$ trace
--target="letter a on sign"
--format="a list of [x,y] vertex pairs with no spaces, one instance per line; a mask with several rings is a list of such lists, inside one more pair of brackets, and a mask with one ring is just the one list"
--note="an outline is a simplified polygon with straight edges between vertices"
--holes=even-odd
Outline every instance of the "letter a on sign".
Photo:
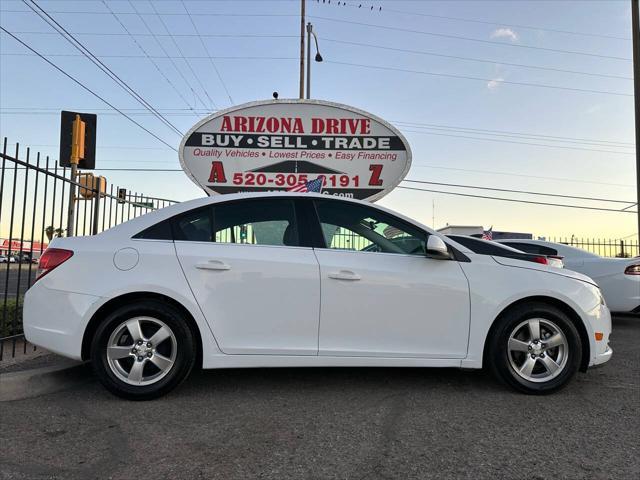
[[224,171],[223,163],[220,161],[213,161],[212,164],[209,179],[209,183],[226,183],[226,179]]

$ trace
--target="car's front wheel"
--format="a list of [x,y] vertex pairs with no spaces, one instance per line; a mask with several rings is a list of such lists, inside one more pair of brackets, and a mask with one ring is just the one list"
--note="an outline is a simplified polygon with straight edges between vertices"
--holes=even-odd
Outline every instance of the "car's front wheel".
[[498,378],[517,390],[531,394],[540,394],[551,393],[560,389],[568,383],[578,370],[582,355],[582,347],[580,337],[573,323],[564,312],[553,306],[542,303],[527,303],[514,308],[501,318],[490,334],[488,355],[491,368]]
[[196,359],[196,346],[193,333],[180,312],[168,304],[154,300],[144,300],[118,308],[106,317],[96,330],[91,347],[91,358],[95,373],[103,385],[111,392],[122,397],[135,400],[148,400],[165,394],[176,387],[185,379],[193,367]]

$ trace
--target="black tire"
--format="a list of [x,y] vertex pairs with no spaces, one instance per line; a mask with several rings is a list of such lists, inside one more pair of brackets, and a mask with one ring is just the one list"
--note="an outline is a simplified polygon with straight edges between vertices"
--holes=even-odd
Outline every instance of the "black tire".
[[[498,320],[496,325],[489,333],[487,359],[491,370],[497,378],[516,390],[528,394],[547,394],[555,392],[566,386],[573,377],[579,368],[582,356],[582,345],[579,334],[574,324],[564,312],[554,306],[538,302],[533,302],[520,305],[510,310]],[[551,322],[545,326],[554,325],[564,336],[566,347],[560,347],[556,350],[542,351],[542,355],[536,351],[525,352],[509,351],[509,340],[515,329],[532,319],[541,319],[542,330],[548,333],[543,322]],[[542,362],[550,360],[543,358],[555,355],[560,358],[559,348],[563,348],[562,367],[557,373],[551,374]],[[532,373],[537,371],[540,376],[533,381],[525,378],[534,376],[520,373],[516,370],[519,361],[528,363],[530,357],[536,365]],[[544,339],[538,342],[544,346]],[[549,380],[544,380],[545,376],[549,376]],[[530,339],[522,343],[527,343]]]
[[[183,315],[171,305],[157,300],[142,300],[119,308],[108,315],[97,328],[91,344],[91,362],[96,375],[102,384],[115,395],[132,400],[149,400],[162,396],[174,389],[184,381],[194,366],[197,354],[195,336]],[[158,355],[161,348],[168,349],[167,356],[174,357],[172,365],[165,372],[159,369],[157,375],[163,375],[157,380],[148,380],[153,383],[142,385],[132,385],[119,377],[107,358],[107,349],[110,337],[122,328],[122,324],[138,317],[152,318],[151,322],[141,321],[142,328],[150,328],[152,333],[155,326],[153,320],[158,321],[168,327],[173,335],[167,341],[158,345]],[[123,359],[119,365],[123,365],[126,374],[126,362],[131,361],[132,368],[138,359],[146,372],[157,368],[151,358],[147,359],[145,354],[142,360],[134,355]],[[130,348],[136,346],[131,335],[132,345],[124,344],[122,348]],[[156,349],[148,353],[149,357],[156,355]],[[146,348],[147,343],[141,347]]]

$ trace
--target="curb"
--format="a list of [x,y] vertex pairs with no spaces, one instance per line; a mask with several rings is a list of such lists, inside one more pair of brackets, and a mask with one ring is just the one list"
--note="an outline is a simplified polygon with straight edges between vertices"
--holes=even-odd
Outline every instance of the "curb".
[[55,392],[88,382],[91,378],[88,363],[71,361],[69,360],[55,366],[38,368],[21,371],[0,374],[0,402],[6,402],[31,398]]

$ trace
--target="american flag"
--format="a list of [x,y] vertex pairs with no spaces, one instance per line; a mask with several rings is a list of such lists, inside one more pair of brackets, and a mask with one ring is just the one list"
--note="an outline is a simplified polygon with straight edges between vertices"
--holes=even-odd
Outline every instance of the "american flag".
[[320,175],[317,179],[306,182],[301,183],[295,186],[288,188],[287,191],[294,192],[304,192],[302,193],[312,192],[321,193],[324,181],[324,176]]
[[492,240],[493,236],[492,231],[492,225],[489,230],[487,230],[483,231],[482,239],[487,240]]

